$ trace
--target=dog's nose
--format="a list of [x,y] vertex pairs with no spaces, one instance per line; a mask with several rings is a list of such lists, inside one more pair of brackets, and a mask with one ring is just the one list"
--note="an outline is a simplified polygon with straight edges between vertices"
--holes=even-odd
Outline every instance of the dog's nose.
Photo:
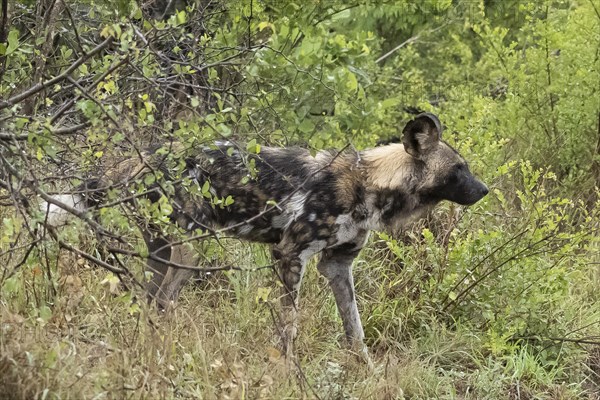
[[489,193],[489,188],[484,184],[482,184],[481,193],[483,198],[485,196]]

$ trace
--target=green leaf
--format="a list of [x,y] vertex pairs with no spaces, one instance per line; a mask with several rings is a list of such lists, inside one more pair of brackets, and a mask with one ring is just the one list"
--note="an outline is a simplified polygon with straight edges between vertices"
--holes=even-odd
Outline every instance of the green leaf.
[[108,286],[110,293],[114,294],[118,294],[119,292],[120,280],[117,276],[112,273],[108,273],[105,278],[99,283],[104,286]]
[[358,81],[354,73],[349,72],[347,75],[346,86],[350,91],[354,91],[357,90],[358,86]]
[[229,137],[232,133],[232,131],[230,127],[222,123],[220,123],[217,127],[219,131],[223,137]]
[[261,31],[267,27],[272,27],[272,24],[269,22],[265,21],[258,23],[258,27],[259,31]]
[[138,20],[142,19],[143,16],[142,11],[135,3],[131,3],[135,5],[134,6],[133,12],[131,13],[131,17],[134,19]]
[[20,286],[17,277],[14,276],[6,280],[1,288],[3,294],[8,295],[16,292],[19,286]]
[[147,186],[149,186],[156,182],[156,177],[152,174],[149,174],[144,177],[144,184]]
[[39,318],[41,318],[44,322],[48,322],[52,317],[52,310],[46,305],[42,305],[38,310],[39,314]]
[[206,196],[208,194],[210,197],[210,185],[209,181],[205,181],[203,185],[201,190],[202,194]]
[[183,24],[186,22],[187,22],[187,15],[185,11],[183,10],[178,12],[177,11],[176,20],[178,25]]
[[314,130],[315,126],[315,125],[310,119],[306,118],[298,125],[298,128],[301,132],[306,133],[310,133]]
[[269,294],[271,293],[272,289],[271,287],[259,287],[257,291],[257,294],[255,299],[257,304],[264,303],[268,301]]
[[130,304],[128,311],[130,315],[135,315],[139,313],[141,309],[140,308],[139,304],[137,302]]
[[125,135],[122,132],[118,132],[114,134],[111,139],[111,142],[116,144],[121,142],[125,139]]
[[120,38],[122,32],[120,24],[114,24],[113,26],[116,34],[116,38]]
[[257,143],[256,139],[252,139],[247,143],[246,150],[250,153],[254,154],[258,154],[260,151],[261,146]]
[[390,98],[383,100],[381,103],[381,108],[385,110],[386,109],[392,107],[394,107],[400,104],[400,99],[398,98]]
[[8,45],[5,52],[6,55],[10,55],[12,53],[17,49],[19,45],[19,41],[18,37],[19,35],[19,31],[14,29],[9,32],[7,40]]

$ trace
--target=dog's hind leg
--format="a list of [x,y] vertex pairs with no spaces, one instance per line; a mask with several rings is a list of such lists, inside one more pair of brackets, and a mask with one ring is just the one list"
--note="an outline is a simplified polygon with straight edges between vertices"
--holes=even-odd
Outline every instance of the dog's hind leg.
[[342,320],[347,341],[352,349],[372,368],[372,364],[367,349],[363,342],[364,338],[364,333],[357,306],[352,273],[352,263],[359,251],[355,251],[337,250],[333,249],[324,252],[317,266],[318,271],[327,278],[334,295],[339,313]]
[[[152,273],[152,277],[147,281],[146,286],[148,301],[153,301],[156,297],[157,292],[161,285],[169,268],[165,263],[159,260],[151,258],[148,258],[146,264],[146,271]],[[143,236],[148,249],[148,253],[162,260],[170,261],[171,257],[171,247],[167,239],[160,237],[153,237],[148,231],[143,231]]]
[[[156,296],[157,303],[160,309],[168,309],[171,304],[176,301],[180,291],[183,286],[194,274],[194,270],[179,267],[170,265],[162,281]],[[194,249],[184,244],[172,247],[170,260],[172,264],[184,265],[193,267],[197,265],[199,259]]]

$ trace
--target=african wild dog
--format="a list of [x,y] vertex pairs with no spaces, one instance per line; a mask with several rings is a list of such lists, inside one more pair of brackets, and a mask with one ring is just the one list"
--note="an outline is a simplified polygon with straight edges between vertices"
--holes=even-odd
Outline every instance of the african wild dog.
[[[218,207],[178,185],[170,198],[173,211],[170,218],[181,227],[189,231],[200,228],[229,227],[240,238],[273,244],[273,256],[278,262],[280,274],[285,290],[282,300],[284,315],[283,343],[288,352],[295,336],[298,293],[306,262],[315,254],[321,254],[317,268],[328,280],[334,295],[348,341],[357,350],[366,355],[363,343],[364,335],[355,298],[351,264],[366,241],[370,231],[398,227],[418,218],[442,200],[448,200],[463,205],[471,205],[488,194],[488,188],[472,175],[464,159],[450,146],[441,139],[442,126],[435,114],[423,113],[408,123],[404,129],[402,142],[357,152],[353,150],[318,152],[313,158],[308,150],[297,148],[265,148],[256,155],[243,155],[231,144],[222,144],[217,148],[200,150],[185,159],[184,172],[191,182],[201,187],[208,181],[213,195],[222,198],[232,196],[235,202],[225,207]],[[188,253],[187,247],[169,245],[169,239],[157,234],[155,229],[143,229],[143,235],[152,256],[147,263],[154,275],[147,287],[149,295],[163,308],[176,299],[183,284],[190,278],[193,271],[171,267],[163,261],[173,264],[185,264],[198,257]],[[161,157],[150,155],[146,163],[129,161],[100,179],[99,187],[135,180],[155,170],[167,170],[161,166]],[[249,171],[246,165],[252,158],[255,164],[256,176],[248,179]],[[83,201],[73,196],[62,197],[83,210]],[[50,216],[59,215],[55,205],[50,206]],[[161,193],[147,195],[157,201]]]

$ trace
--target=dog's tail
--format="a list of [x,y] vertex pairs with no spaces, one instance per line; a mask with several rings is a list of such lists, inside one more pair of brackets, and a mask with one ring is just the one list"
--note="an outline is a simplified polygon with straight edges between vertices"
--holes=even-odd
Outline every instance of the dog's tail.
[[57,227],[65,224],[74,216],[80,215],[89,208],[98,205],[102,196],[101,192],[98,189],[99,182],[96,180],[90,180],[76,187],[71,193],[52,195],[52,200],[41,202],[40,209],[45,215],[45,219],[46,223],[52,226]]
[[64,224],[69,220],[73,213],[68,210],[75,210],[79,212],[85,211],[83,198],[78,194],[62,194],[58,195],[52,196],[53,201],[51,202],[43,201],[40,207],[42,212],[44,212],[46,216],[45,221],[50,225],[56,227]]
[[[52,200],[48,200],[42,203],[41,209],[47,216],[46,222],[54,227],[64,224],[74,215],[79,215],[83,212],[102,203],[108,187],[118,187],[138,179],[143,178],[145,174],[158,170],[167,174],[165,163],[167,155],[151,153],[150,151],[142,151],[142,158],[125,158],[116,160],[110,167],[105,169],[93,179],[86,180],[69,193],[52,196]],[[177,151],[179,145],[172,144],[171,152]]]

